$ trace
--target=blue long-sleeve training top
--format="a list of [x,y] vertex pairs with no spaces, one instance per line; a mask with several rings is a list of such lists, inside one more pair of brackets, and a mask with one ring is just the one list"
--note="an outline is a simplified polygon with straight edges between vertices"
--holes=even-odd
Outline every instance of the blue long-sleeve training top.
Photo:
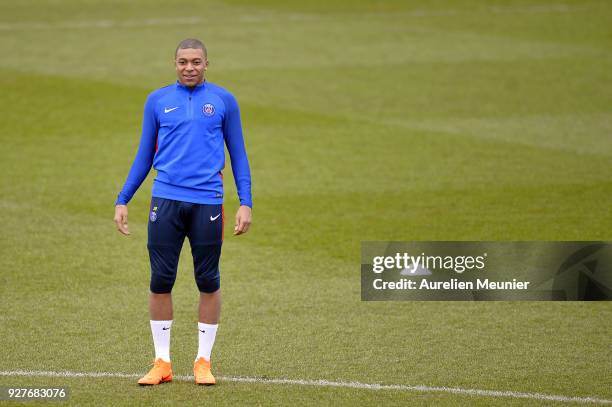
[[178,82],[159,89],[149,95],[145,104],[141,138],[138,150],[124,186],[118,196],[116,204],[127,204],[146,177],[151,166],[158,172],[153,184],[152,195],[156,197],[201,204],[221,204],[223,200],[223,170],[225,163],[224,143],[227,147],[241,205],[252,207],[251,182],[250,170],[243,138],[238,104],[233,95],[221,87],[206,81],[192,88],[184,86]]

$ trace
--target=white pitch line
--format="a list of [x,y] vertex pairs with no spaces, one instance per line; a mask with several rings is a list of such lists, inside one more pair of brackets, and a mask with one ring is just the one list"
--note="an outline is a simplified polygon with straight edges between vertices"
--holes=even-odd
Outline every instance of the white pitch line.
[[[418,392],[431,392],[488,397],[501,397],[566,402],[602,404],[612,404],[612,400],[593,397],[577,397],[536,393],[509,391],[458,388],[415,385],[392,384],[392,385],[320,380],[278,379],[270,378],[217,376],[219,380],[228,382],[310,386],[325,387],[338,387],[371,390],[384,390]],[[17,371],[0,371],[0,376],[52,377],[62,377],[77,378],[81,377],[96,378],[112,377],[117,378],[136,378],[142,376],[139,374],[104,372],[42,371],[15,370]],[[194,376],[174,375],[174,379],[182,381],[192,381]]]

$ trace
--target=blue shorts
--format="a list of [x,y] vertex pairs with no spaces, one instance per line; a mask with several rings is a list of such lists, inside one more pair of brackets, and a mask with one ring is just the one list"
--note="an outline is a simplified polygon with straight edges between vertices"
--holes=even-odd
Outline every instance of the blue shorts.
[[151,268],[151,274],[150,291],[154,293],[171,293],[176,277],[179,258],[185,237],[189,239],[193,259],[195,280],[200,292],[211,293],[217,291],[220,285],[219,262],[223,237],[223,230],[224,216],[222,204],[198,204],[171,200],[163,198],[153,197],[149,214],[148,231],[148,246]]

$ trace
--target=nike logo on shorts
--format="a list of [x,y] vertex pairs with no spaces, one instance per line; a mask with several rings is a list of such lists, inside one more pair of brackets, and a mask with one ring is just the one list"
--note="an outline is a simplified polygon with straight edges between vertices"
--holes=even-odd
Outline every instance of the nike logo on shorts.
[[221,214],[217,214],[219,215],[214,216],[216,217],[210,216],[210,220],[211,222],[216,220]]

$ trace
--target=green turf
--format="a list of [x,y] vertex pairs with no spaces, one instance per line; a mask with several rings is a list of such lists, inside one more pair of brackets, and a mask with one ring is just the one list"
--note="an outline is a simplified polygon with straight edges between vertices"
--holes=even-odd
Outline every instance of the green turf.
[[[148,91],[173,81],[172,52],[178,41],[188,36],[200,36],[208,45],[211,62],[209,79],[231,90],[240,102],[254,185],[254,225],[247,236],[229,237],[237,204],[231,173],[227,170],[226,235],[222,257],[223,317],[213,355],[217,375],[476,388],[612,399],[610,346],[612,307],[606,303],[420,303],[364,303],[360,301],[360,242],[368,240],[612,240],[612,54],[612,8],[606,1],[463,1],[404,2],[396,1],[225,2],[9,1],[0,3],[0,141],[2,145],[0,200],[3,230],[0,236],[0,297],[2,301],[0,371],[25,370],[144,373],[152,356],[147,310],[148,262],[145,243],[150,177],[129,204],[131,236],[125,239],[113,229],[113,204],[137,149],[143,103]],[[194,405],[209,401],[217,405],[356,405],[547,405],[540,401],[446,394],[223,382],[215,388],[199,388],[181,381],[153,389],[139,389],[133,379],[33,378],[0,377],[0,385],[67,385],[74,405]],[[177,374],[189,375],[196,346],[196,292],[186,245],[176,286],[172,354]]]

